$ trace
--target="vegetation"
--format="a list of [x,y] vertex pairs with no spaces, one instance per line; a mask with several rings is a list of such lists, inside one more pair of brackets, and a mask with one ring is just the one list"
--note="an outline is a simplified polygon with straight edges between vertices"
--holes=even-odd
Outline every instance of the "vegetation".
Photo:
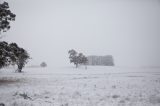
[[27,52],[27,51],[22,48],[21,48],[15,43],[8,44],[7,42],[3,41],[1,42],[0,43],[0,68],[1,68],[11,65],[17,65],[18,69],[18,72],[21,72],[22,69],[25,65],[26,64],[28,59],[30,58],[28,53]]
[[[2,68],[10,65],[14,65],[16,64],[18,68],[18,72],[21,72],[22,68],[24,67],[27,62],[28,59],[30,58],[28,53],[27,52],[27,51],[22,48],[21,48],[15,43],[8,44],[7,42],[3,41],[1,41],[0,44],[0,68]],[[1,33],[1,32],[5,32],[10,29],[10,22],[15,20],[16,15],[12,13],[9,9],[9,6],[7,2],[2,2],[4,3],[0,4],[0,35]],[[2,37],[2,36],[0,37],[1,39]]]
[[77,67],[75,68],[78,68],[78,65],[82,64],[86,65],[86,64],[88,60],[86,56],[81,53],[77,53],[76,51],[72,49],[73,50],[70,50],[68,51],[69,55],[70,63],[75,63],[73,64]]
[[88,63],[86,64],[90,65],[94,65],[107,66],[114,66],[115,65],[114,60],[112,55],[99,56],[93,55],[92,56],[88,56],[87,59],[88,59]]
[[14,21],[16,16],[16,15],[12,13],[9,9],[9,6],[7,2],[2,2],[4,3],[0,4],[0,33],[3,32],[5,32],[10,29],[10,21]]
[[47,67],[47,64],[44,62],[43,62],[39,65],[42,67]]

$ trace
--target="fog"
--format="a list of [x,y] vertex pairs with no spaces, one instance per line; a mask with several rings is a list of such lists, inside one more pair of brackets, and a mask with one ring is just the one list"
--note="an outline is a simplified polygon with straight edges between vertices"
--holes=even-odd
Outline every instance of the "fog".
[[16,21],[11,23],[11,29],[6,33],[4,33],[5,37],[1,39],[9,42],[16,42],[20,46],[26,49],[29,53],[32,58],[28,64],[40,64],[43,60],[50,66],[57,66],[61,65],[64,66],[70,65],[67,53],[69,49],[74,49],[87,55],[112,55],[114,58],[116,66],[131,66],[136,67],[149,66],[160,66],[160,1],[158,0],[8,0],[11,9],[16,15]]

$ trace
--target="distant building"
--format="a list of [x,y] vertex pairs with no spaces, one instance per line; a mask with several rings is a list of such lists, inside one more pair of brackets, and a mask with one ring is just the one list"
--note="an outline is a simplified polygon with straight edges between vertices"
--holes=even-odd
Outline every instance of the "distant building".
[[89,56],[87,57],[88,61],[88,63],[86,64],[91,65],[95,65],[108,66],[114,66],[114,61],[112,55],[108,55],[104,56]]

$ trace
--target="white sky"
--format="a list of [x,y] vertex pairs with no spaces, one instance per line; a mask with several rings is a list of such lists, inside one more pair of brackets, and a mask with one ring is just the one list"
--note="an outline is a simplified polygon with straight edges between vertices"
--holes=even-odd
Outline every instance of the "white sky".
[[72,48],[87,55],[105,55],[109,54],[113,55],[115,62],[116,66],[160,66],[160,0],[8,0],[11,9],[17,16],[16,21],[12,23],[11,30],[4,34],[7,35],[2,39],[11,42],[15,42],[29,51],[30,54],[33,59],[29,61],[32,64],[38,64],[45,60],[49,65],[68,65],[69,61],[67,51]]

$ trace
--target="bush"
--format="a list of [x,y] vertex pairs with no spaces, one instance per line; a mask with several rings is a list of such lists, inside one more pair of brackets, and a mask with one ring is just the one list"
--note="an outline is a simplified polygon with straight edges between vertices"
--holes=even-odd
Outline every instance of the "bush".
[[44,62],[43,62],[39,65],[42,67],[47,67],[47,64]]

